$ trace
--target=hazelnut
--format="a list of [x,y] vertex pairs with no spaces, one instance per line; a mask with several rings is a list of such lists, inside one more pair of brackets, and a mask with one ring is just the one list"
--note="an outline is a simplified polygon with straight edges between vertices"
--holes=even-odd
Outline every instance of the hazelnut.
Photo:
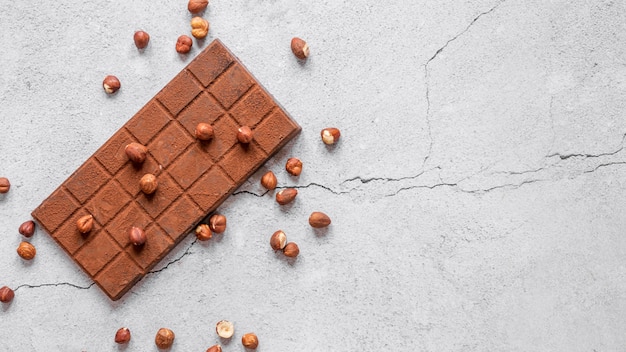
[[260,180],[262,186],[269,190],[273,190],[276,188],[277,184],[277,179],[275,175],[272,171],[268,171],[262,176],[261,181]]
[[310,52],[308,44],[303,40],[297,37],[293,37],[291,41],[291,49],[294,55],[299,59],[304,60],[309,56],[309,52]]
[[129,241],[135,246],[140,246],[146,243],[147,237],[144,230],[138,227],[132,227],[130,231],[129,232]]
[[143,176],[140,180],[140,187],[143,193],[147,194],[151,194],[155,192],[158,186],[158,181],[155,175],[148,173]]
[[18,232],[27,238],[33,236],[35,229],[35,225],[34,221],[30,220],[25,222],[20,225]]
[[240,143],[244,144],[248,144],[252,141],[253,137],[253,134],[251,129],[247,126],[243,126],[238,129],[237,138]]
[[244,347],[252,349],[256,349],[258,346],[258,340],[257,336],[253,333],[247,333],[242,336],[242,343]]
[[299,248],[297,244],[293,242],[288,242],[283,249],[283,254],[288,257],[297,257],[299,253]]
[[117,330],[115,337],[115,342],[119,344],[125,344],[129,342],[131,338],[130,330],[127,327],[123,327]]
[[207,224],[201,224],[195,229],[196,236],[200,241],[204,241],[208,240],[212,238],[212,232],[210,228]]
[[162,328],[158,330],[158,331],[155,338],[155,343],[157,347],[161,349],[165,349],[170,348],[173,344],[175,337],[175,335],[173,331],[169,329],[165,328]]
[[140,164],[144,162],[146,158],[147,152],[147,148],[139,143],[133,142],[125,146],[125,152],[128,158],[134,163]]
[[234,324],[231,322],[227,320],[220,320],[216,325],[216,332],[219,337],[227,339],[232,337],[234,333]]
[[34,258],[36,254],[36,250],[34,246],[31,244],[27,242],[21,242],[18,247],[17,250],[18,255],[22,258],[26,260],[30,260]]
[[287,172],[294,176],[298,176],[301,174],[302,170],[302,162],[297,158],[292,157],[287,160],[285,169],[286,168]]
[[206,352],[222,352],[222,347],[218,344],[213,346],[212,346],[207,349]]
[[14,296],[14,291],[10,288],[6,286],[4,286],[0,288],[0,302],[7,303],[11,302],[13,300]]
[[293,201],[296,197],[298,192],[296,189],[292,188],[287,188],[278,192],[275,197],[277,202],[281,205],[284,205],[289,203]]
[[331,219],[325,214],[321,212],[312,212],[309,218],[309,222],[310,226],[316,228],[321,228],[326,227],[331,224]]
[[205,141],[211,140],[214,136],[214,130],[213,128],[210,124],[206,123],[199,123],[196,127],[195,131],[195,135],[197,139]]
[[189,37],[185,35],[181,35],[177,40],[176,47],[176,51],[181,54],[184,54],[188,53],[191,49],[192,45],[192,39]]
[[93,227],[93,216],[91,215],[85,215],[78,219],[76,224],[77,226],[78,231],[83,234],[87,233],[91,231]]
[[199,39],[205,38],[207,36],[209,29],[209,22],[203,18],[201,17],[193,17],[190,23],[192,29],[191,30],[192,35],[196,38]]
[[286,234],[281,230],[277,230],[279,231],[274,232],[270,239],[270,243],[271,247],[275,250],[281,250],[285,247],[287,238],[286,239]]
[[121,86],[121,84],[118,78],[117,77],[112,75],[109,75],[104,78],[103,83],[103,87],[106,93],[108,94],[112,94],[119,90]]
[[0,193],[6,193],[8,192],[10,188],[10,184],[9,180],[5,177],[0,177]]
[[143,49],[148,45],[150,38],[149,34],[144,31],[136,31],[133,38],[136,46],[139,49]]
[[189,12],[194,13],[198,13],[204,11],[208,5],[209,1],[207,0],[189,0],[188,4],[188,8]]
[[227,218],[223,215],[219,214],[215,214],[210,217],[209,222],[210,229],[214,232],[220,234],[224,232],[226,228],[227,222]]
[[340,135],[340,130],[336,128],[326,128],[321,131],[321,137],[323,142],[328,145],[331,145],[335,143],[339,140],[341,133]]

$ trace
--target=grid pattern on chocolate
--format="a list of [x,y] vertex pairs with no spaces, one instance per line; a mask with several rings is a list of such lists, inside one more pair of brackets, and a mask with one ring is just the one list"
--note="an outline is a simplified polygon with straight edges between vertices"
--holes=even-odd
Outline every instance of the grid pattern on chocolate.
[[[215,40],[174,78],[45,200],[31,213],[39,223],[112,300],[118,300],[185,237],[200,220],[213,211],[260,166],[298,133],[300,128],[273,99],[236,58],[219,40]],[[123,149],[132,141],[148,146],[148,156],[142,165],[131,164]],[[157,174],[159,185],[154,195],[142,194],[138,180],[146,173]],[[213,124],[215,135],[211,141],[205,142],[195,139],[194,130],[199,121]],[[143,228],[149,238],[144,246],[137,248],[128,241],[128,232],[133,225]],[[236,138],[237,127],[247,125],[253,130],[254,140],[248,145],[241,145]],[[87,214],[93,215],[94,227],[88,234],[78,233],[75,221]]]

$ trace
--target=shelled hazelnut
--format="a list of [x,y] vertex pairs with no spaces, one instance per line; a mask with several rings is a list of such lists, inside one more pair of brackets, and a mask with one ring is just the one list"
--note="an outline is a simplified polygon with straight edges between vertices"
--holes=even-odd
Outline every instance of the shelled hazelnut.
[[138,227],[132,227],[130,231],[129,232],[129,241],[135,246],[140,246],[144,245],[147,239],[147,237],[144,230]]
[[262,186],[269,190],[274,190],[277,186],[277,179],[275,175],[272,171],[268,171],[262,176],[261,181],[260,180]]
[[324,143],[328,145],[332,145],[336,143],[339,139],[341,135],[340,130],[336,128],[326,128],[321,131],[321,138]]
[[4,286],[0,288],[0,302],[7,303],[11,302],[13,300],[14,296],[14,291],[10,288],[6,286]]
[[107,94],[112,94],[116,92],[120,89],[121,85],[120,81],[119,80],[116,76],[110,75],[108,75],[104,78],[103,83],[103,88]]
[[251,349],[256,349],[258,346],[259,341],[258,340],[257,336],[253,333],[247,333],[242,336],[242,343],[244,347]]
[[158,186],[158,181],[155,175],[148,173],[143,176],[140,180],[140,188],[144,194],[151,194],[155,192]]
[[308,44],[302,39],[297,37],[293,37],[291,41],[291,49],[294,55],[299,59],[304,60],[309,56],[310,50]]
[[225,231],[227,223],[227,218],[223,215],[219,214],[215,214],[210,217],[209,222],[209,226],[212,231],[219,234],[223,233]]
[[83,234],[85,234],[91,231],[93,227],[93,216],[91,215],[86,215],[79,218],[76,223],[78,231]]
[[216,332],[219,337],[226,339],[228,339],[232,337],[234,333],[234,324],[231,322],[227,320],[220,320],[216,325]]
[[317,228],[321,228],[326,227],[331,224],[331,219],[325,214],[321,212],[312,212],[309,218],[309,223],[311,227]]
[[292,257],[293,258],[298,256],[299,254],[299,248],[297,244],[293,242],[288,242],[283,249],[283,254],[288,257]]
[[200,241],[204,241],[208,240],[212,238],[212,232],[210,228],[207,224],[201,224],[197,226],[195,231],[196,235],[196,236]]
[[125,327],[123,327],[117,330],[115,337],[115,342],[119,344],[124,344],[128,343],[131,339],[131,334],[129,329]]
[[134,41],[135,44],[138,49],[143,49],[148,45],[150,38],[149,34],[146,32],[141,30],[135,32],[133,37]]
[[191,27],[191,35],[198,39],[202,39],[206,37],[208,33],[209,29],[209,22],[205,19],[201,17],[193,17],[190,23]]
[[18,231],[22,235],[28,238],[28,237],[32,237],[35,231],[35,225],[34,221],[30,220],[21,224]]
[[9,180],[5,177],[0,177],[0,194],[7,193],[10,189],[11,184],[10,184]]
[[237,134],[237,138],[240,143],[244,144],[248,144],[252,141],[253,137],[253,133],[249,126],[241,126],[238,130]]
[[199,13],[203,11],[207,8],[209,1],[207,0],[189,0],[188,5],[188,11],[192,13]]
[[214,136],[214,130],[212,126],[210,124],[206,123],[198,123],[195,130],[195,135],[197,139],[205,141],[211,140]]
[[301,174],[303,165],[301,161],[298,158],[292,157],[287,160],[286,165],[285,167],[287,172],[294,176],[298,176]]
[[205,351],[207,352],[222,352],[222,348],[221,345],[217,344],[210,347]]
[[165,349],[170,348],[173,344],[175,337],[175,335],[173,331],[167,328],[162,328],[160,329],[159,329],[155,337],[155,343],[157,347],[161,349]]
[[178,37],[176,45],[176,51],[181,54],[185,54],[190,52],[193,43],[191,38],[185,35],[182,35]]
[[275,250],[281,250],[285,247],[286,243],[287,240],[286,235],[282,230],[277,230],[279,231],[274,232],[270,239],[270,246]]
[[276,193],[276,202],[280,204],[281,205],[285,205],[293,201],[296,197],[298,193],[297,189],[291,188],[286,188]]
[[21,242],[18,247],[17,250],[18,255],[22,258],[26,260],[32,260],[36,255],[36,251],[35,247],[31,244],[27,242]]

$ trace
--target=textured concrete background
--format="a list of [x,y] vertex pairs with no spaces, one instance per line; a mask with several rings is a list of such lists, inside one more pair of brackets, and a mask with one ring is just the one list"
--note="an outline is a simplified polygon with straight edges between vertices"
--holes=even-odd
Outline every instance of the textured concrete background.
[[[0,283],[17,289],[13,303],[0,305],[0,351],[156,351],[153,340],[158,327],[170,327],[177,335],[172,351],[203,351],[214,343],[223,342],[225,351],[243,351],[240,335],[251,330],[259,335],[261,351],[626,351],[626,196],[626,118],[626,3],[622,1],[543,0],[403,1],[327,0],[213,0],[204,16],[212,23],[209,38],[183,57],[174,51],[175,38],[190,31],[186,1],[55,1],[27,2],[2,0],[0,15],[0,174],[12,180],[12,190],[0,198]],[[35,260],[26,263],[14,253],[21,237],[16,230],[32,210],[214,38],[220,38],[303,127],[303,132],[219,208],[229,221],[226,233],[202,244],[191,235],[121,300],[112,303],[41,229],[30,240],[39,250]],[[276,172],[281,186],[296,185],[300,193],[294,205],[282,208],[257,183],[268,168]],[[301,247],[301,255],[293,263],[269,249],[269,236],[279,228]],[[290,52],[289,41],[294,35],[307,39],[313,54],[301,65]],[[314,231],[306,224],[309,213],[318,209],[330,215],[334,222],[327,231]],[[341,128],[344,137],[335,148],[327,148],[319,139],[319,130],[332,125]],[[230,319],[237,325],[233,341],[220,341],[214,332],[215,321]],[[114,96],[105,96],[100,84],[107,73],[119,76],[123,88]],[[285,174],[283,165],[290,155],[303,159],[304,171],[298,179]],[[134,46],[131,35],[139,28],[151,34],[150,46],[141,54]],[[130,345],[120,348],[112,341],[116,330],[128,325],[133,335]]]

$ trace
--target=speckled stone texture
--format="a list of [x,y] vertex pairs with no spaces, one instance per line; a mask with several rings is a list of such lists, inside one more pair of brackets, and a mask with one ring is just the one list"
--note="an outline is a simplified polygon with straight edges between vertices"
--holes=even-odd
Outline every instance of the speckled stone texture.
[[[219,342],[227,352],[245,351],[239,340],[245,332],[256,332],[263,352],[322,351],[622,351],[626,345],[626,196],[626,118],[626,3],[622,1],[511,0],[441,1],[273,1],[212,0],[203,16],[212,23],[208,38],[182,57],[174,49],[177,37],[190,31],[187,1],[3,2],[0,14],[0,174],[12,180],[11,192],[0,196],[0,284],[15,288],[14,302],[0,305],[0,351],[158,351],[153,340],[159,327],[169,327],[177,336],[171,351],[202,351]],[[29,241],[37,247],[37,258],[26,263],[14,252],[21,240],[18,225],[50,194],[216,37],[223,41],[302,127],[302,131],[217,209],[229,218],[226,232],[204,243],[188,236],[119,301],[111,302],[40,228]],[[258,183],[267,170],[276,172],[280,188],[297,186],[298,196],[293,204],[282,207]],[[289,260],[269,247],[269,236],[280,228],[301,248],[297,260]],[[306,40],[312,50],[307,62],[299,62],[290,51],[290,41],[295,35]],[[221,341],[214,332],[215,323],[223,318],[235,322],[235,334],[231,341]],[[306,221],[312,211],[323,211],[334,221],[326,230],[313,230]],[[319,134],[324,127],[339,127],[343,137],[333,148],[322,144]],[[113,96],[105,95],[100,84],[107,74],[117,75],[123,87]],[[150,45],[140,53],[133,44],[132,33],[140,28],[151,34]],[[118,327],[129,326],[133,337],[127,348],[118,348],[113,340]],[[292,155],[304,161],[302,175],[293,178],[283,168]]]

